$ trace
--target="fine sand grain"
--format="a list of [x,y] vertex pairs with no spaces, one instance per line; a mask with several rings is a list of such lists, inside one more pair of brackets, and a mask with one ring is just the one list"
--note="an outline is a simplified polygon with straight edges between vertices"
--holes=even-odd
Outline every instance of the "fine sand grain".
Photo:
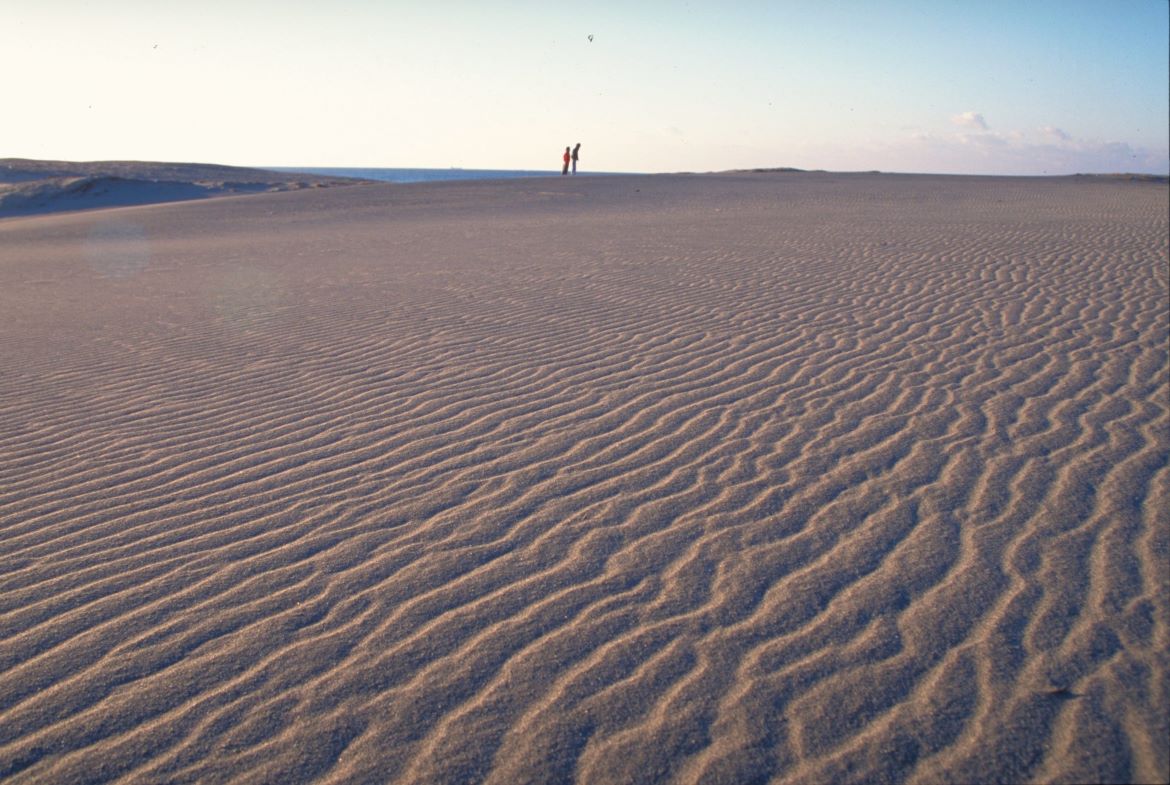
[[16,783],[492,783],[1167,782],[1170,701],[1170,399],[1166,184],[1102,179],[1015,179],[780,173],[526,180],[313,190],[0,220],[0,778]]

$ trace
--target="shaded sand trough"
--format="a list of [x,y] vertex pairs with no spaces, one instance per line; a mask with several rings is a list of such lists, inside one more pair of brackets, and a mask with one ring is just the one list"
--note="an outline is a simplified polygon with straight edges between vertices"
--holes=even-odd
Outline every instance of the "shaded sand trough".
[[0,221],[0,775],[15,783],[162,782],[968,782],[1168,780],[1168,509],[1170,505],[1166,184],[1097,179],[998,179],[879,175],[745,174],[528,180],[329,189]]

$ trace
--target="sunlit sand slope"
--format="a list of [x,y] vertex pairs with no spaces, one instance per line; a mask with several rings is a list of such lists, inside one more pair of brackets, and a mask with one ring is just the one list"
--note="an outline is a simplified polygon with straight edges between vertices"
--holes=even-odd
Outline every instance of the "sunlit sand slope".
[[208,198],[225,195],[361,184],[362,180],[202,164],[177,164],[127,161],[70,162],[0,158],[0,218]]
[[1119,181],[747,174],[718,176],[584,178],[309,191],[0,221],[0,777],[16,783],[878,782],[1167,781],[1170,726],[1167,186]]

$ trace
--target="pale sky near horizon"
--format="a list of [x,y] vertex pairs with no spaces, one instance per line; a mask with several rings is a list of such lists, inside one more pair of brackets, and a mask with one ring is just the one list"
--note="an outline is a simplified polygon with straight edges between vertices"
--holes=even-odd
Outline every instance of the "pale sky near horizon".
[[0,71],[6,75],[0,114],[0,157],[82,160],[126,159],[205,162],[252,166],[453,167],[496,169],[557,169],[564,146],[581,141],[582,170],[655,172],[789,166],[809,169],[1021,174],[1128,171],[1166,174],[1170,166],[1170,3],[1165,0],[994,0],[963,2],[944,0],[720,2],[408,2],[400,0],[203,0],[197,3],[166,0],[0,0]]

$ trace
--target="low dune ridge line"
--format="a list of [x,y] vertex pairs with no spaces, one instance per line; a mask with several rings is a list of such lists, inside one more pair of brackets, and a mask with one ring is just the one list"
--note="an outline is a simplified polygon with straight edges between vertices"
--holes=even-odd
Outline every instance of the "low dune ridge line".
[[761,172],[329,188],[0,219],[0,779],[14,783],[871,783],[1166,782],[1170,775],[1170,395],[1167,184],[1118,178],[1004,178]]
[[206,164],[161,163],[128,161],[72,162],[7,158],[0,160],[0,218],[57,212],[182,201],[220,196],[361,184],[364,180]]

